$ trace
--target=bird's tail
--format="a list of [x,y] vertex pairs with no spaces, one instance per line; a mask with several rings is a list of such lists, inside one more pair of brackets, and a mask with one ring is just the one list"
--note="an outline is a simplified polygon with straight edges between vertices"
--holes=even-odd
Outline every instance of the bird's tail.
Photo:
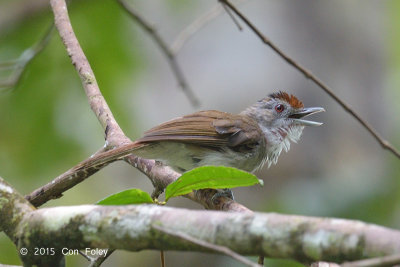
[[112,162],[119,160],[128,155],[132,153],[136,150],[145,146],[147,145],[139,142],[134,142],[129,144],[128,144],[108,151],[99,153],[94,155],[90,158],[82,162],[73,169],[78,170],[86,170],[90,168],[94,168],[106,165]]

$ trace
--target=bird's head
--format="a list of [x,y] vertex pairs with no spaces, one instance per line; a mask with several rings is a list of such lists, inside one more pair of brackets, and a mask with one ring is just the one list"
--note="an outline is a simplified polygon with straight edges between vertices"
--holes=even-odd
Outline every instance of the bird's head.
[[255,119],[264,133],[267,145],[267,153],[269,164],[277,162],[278,157],[282,150],[288,151],[290,147],[290,141],[294,142],[298,141],[305,126],[317,126],[322,125],[322,123],[303,119],[305,116],[325,111],[322,107],[313,107],[305,108],[302,102],[296,97],[285,92],[280,91],[269,95],[269,96],[259,101],[241,113],[247,115]]

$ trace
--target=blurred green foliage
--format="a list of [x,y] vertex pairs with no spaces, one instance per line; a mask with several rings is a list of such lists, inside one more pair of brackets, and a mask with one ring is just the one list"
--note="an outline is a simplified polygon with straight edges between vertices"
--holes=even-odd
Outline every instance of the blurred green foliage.
[[[0,168],[4,177],[14,182],[22,181],[30,186],[39,185],[59,172],[60,168],[65,169],[78,161],[88,153],[75,136],[68,136],[68,131],[74,131],[91,137],[100,148],[103,142],[103,133],[94,116],[89,114],[91,121],[79,124],[80,118],[86,118],[90,111],[78,76],[67,55],[58,35],[55,33],[49,45],[29,66],[17,87],[13,90],[1,95],[0,102],[0,129]],[[101,4],[94,1],[80,1],[70,5],[70,14],[76,33],[96,75],[100,87],[115,115],[123,128],[129,130],[132,122],[125,112],[123,104],[119,103],[118,95],[121,91],[120,84],[125,78],[137,75],[138,66],[144,65],[135,46],[136,36],[120,22],[126,18],[115,1],[102,1]],[[15,58],[39,39],[50,24],[53,17],[49,11],[20,25],[5,35],[0,36],[0,55],[3,60]],[[43,162],[51,163],[44,168]]]
[[[15,89],[0,93],[0,175],[22,193],[25,194],[42,185],[94,152],[104,144],[103,132],[88,104],[78,76],[56,31],[55,31],[49,44],[29,65]],[[102,92],[118,121],[127,133],[133,128],[133,121],[124,110],[124,102],[121,103],[119,95],[123,93],[120,85],[138,75],[139,66],[143,66],[144,62],[136,45],[137,37],[130,22],[115,1],[72,1],[69,7],[70,18],[82,47],[91,64]],[[39,40],[52,22],[53,17],[51,11],[47,10],[14,26],[11,30],[0,33],[0,61],[14,59]],[[2,233],[0,239],[0,263],[19,264],[17,254],[13,245]],[[135,90],[133,84],[129,90]]]

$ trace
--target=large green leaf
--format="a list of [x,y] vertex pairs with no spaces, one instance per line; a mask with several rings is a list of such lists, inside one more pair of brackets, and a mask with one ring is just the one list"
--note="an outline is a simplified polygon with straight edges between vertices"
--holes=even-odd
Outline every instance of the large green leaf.
[[231,188],[245,186],[250,186],[256,184],[262,184],[262,181],[252,174],[232,167],[214,166],[202,166],[186,172],[174,182],[167,186],[165,195],[166,201],[172,197],[183,195],[189,193],[194,190],[209,188],[217,189],[220,188]]
[[125,190],[115,194],[109,196],[99,201],[97,204],[102,205],[118,205],[137,204],[150,203],[154,203],[150,195],[146,192],[142,191],[143,190],[132,188],[134,189],[131,189]]

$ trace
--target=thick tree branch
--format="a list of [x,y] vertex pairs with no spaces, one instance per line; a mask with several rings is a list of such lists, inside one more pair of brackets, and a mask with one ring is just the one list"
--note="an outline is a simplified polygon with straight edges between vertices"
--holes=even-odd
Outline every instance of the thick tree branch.
[[[83,249],[90,247],[117,249],[136,251],[147,249],[216,252],[211,249],[159,230],[160,226],[168,231],[182,233],[195,239],[225,247],[243,255],[263,255],[267,257],[294,259],[303,262],[312,262],[320,260],[326,260],[340,262],[370,257],[377,255],[388,255],[400,252],[400,231],[364,223],[357,221],[262,213],[235,213],[211,211],[200,211],[163,207],[154,205],[126,206],[105,206],[86,205],[82,206],[47,208],[41,209],[30,213],[29,217],[25,217],[20,224],[19,246],[28,248],[29,252],[33,247],[55,247],[57,252],[67,244],[70,248]],[[28,255],[28,260],[35,261],[34,257]]]
[[[163,207],[155,205],[104,206],[90,205],[48,208],[36,210],[0,177],[0,210],[2,215],[0,219],[0,228],[21,248],[26,248],[31,252],[37,247],[50,247],[55,249],[55,255],[38,257],[30,253],[22,258],[25,263],[50,263],[58,264],[62,256],[61,250],[66,247],[75,249],[98,248],[121,249],[135,251],[146,249],[217,252],[210,246],[205,246],[203,242],[225,247],[243,255],[263,255],[267,257],[294,259],[303,262],[328,261],[341,262],[373,257],[377,255],[395,255],[367,261],[371,265],[350,265],[354,266],[374,266],[372,262],[392,263],[397,261],[400,250],[400,231],[358,221],[349,220],[262,213],[237,213],[210,211],[200,211]],[[181,218],[185,218],[184,224]]]
[[123,0],[116,0],[120,5],[130,16],[134,20],[144,29],[155,42],[163,53],[167,59],[170,66],[177,80],[180,87],[192,104],[195,107],[199,106],[199,101],[192,90],[190,88],[183,73],[176,60],[174,53],[171,51],[166,43],[153,27],[152,27],[150,23],[145,20],[133,7],[129,5]]
[[2,178],[0,176],[0,231],[4,231],[9,238],[16,244],[17,238],[18,226],[25,215],[26,214],[36,209],[28,202],[13,188]]
[[263,43],[267,45],[272,49],[288,63],[303,74],[307,78],[314,82],[318,86],[340,105],[343,109],[354,117],[375,139],[379,143],[383,149],[387,149],[398,158],[400,159],[400,152],[392,145],[387,140],[383,139],[377,131],[373,129],[371,125],[364,120],[347,104],[336,95],[331,88],[330,88],[325,84],[317,77],[304,67],[299,64],[285,53],[259,30],[255,25],[251,23],[249,19],[244,15],[231,3],[227,0],[218,0],[230,8],[256,35],[260,38]]

